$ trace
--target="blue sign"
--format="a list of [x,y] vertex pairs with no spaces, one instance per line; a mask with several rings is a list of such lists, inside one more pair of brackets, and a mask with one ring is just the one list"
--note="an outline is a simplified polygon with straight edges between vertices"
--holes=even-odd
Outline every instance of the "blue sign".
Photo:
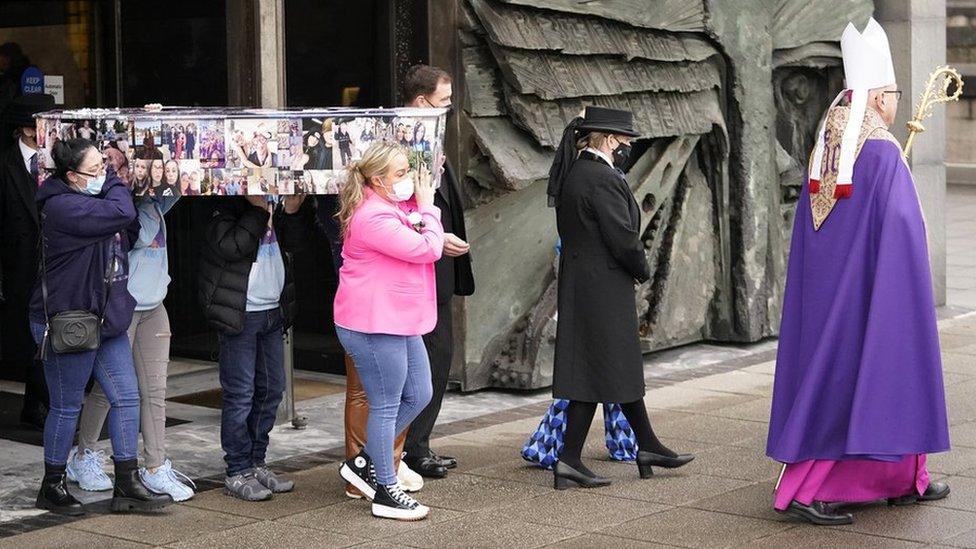
[[20,83],[22,94],[26,95],[33,94],[44,94],[44,76],[40,69],[35,66],[29,66],[22,74]]

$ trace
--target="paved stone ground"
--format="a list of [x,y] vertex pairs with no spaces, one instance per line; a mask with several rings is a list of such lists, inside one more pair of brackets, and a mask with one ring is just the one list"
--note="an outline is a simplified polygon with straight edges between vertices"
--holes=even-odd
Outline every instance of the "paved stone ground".
[[[360,547],[720,547],[725,546],[790,547],[897,547],[930,546],[976,547],[976,342],[976,313],[958,315],[960,307],[976,308],[976,257],[975,192],[955,187],[950,190],[949,272],[950,306],[940,322],[953,451],[929,458],[933,477],[949,481],[954,493],[945,501],[905,508],[869,505],[857,510],[854,526],[822,529],[791,521],[771,511],[771,496],[779,467],[763,456],[773,369],[770,344],[689,370],[671,366],[674,360],[652,365],[646,402],[659,435],[676,450],[698,453],[698,460],[678,471],[660,471],[653,479],[639,481],[634,464],[609,462],[603,445],[602,420],[595,421],[584,455],[592,469],[611,477],[615,484],[602,489],[555,492],[551,487],[551,474],[526,464],[517,455],[548,403],[543,399],[491,414],[462,419],[441,428],[435,448],[459,458],[461,467],[444,480],[430,482],[417,497],[433,508],[431,519],[416,524],[371,519],[366,502],[346,500],[334,463],[335,451],[321,451],[277,461],[277,469],[290,472],[298,484],[296,491],[265,503],[247,504],[224,496],[219,489],[203,490],[194,500],[154,515],[108,515],[100,503],[88,518],[67,522],[45,515],[5,524],[7,535],[23,525],[24,534],[0,538],[0,547]],[[201,488],[212,488],[217,484],[205,480]]]
[[938,545],[976,547],[976,406],[972,397],[976,384],[976,313],[941,322],[954,451],[929,459],[933,477],[948,479],[954,493],[943,502],[899,509],[874,504],[857,510],[853,527],[818,528],[790,521],[770,510],[771,496],[779,468],[763,455],[773,368],[771,361],[649,390],[646,401],[660,436],[675,449],[698,453],[698,459],[681,471],[660,471],[650,480],[639,480],[634,464],[609,462],[603,445],[602,420],[595,421],[584,455],[592,469],[610,476],[614,483],[605,489],[552,491],[550,473],[526,464],[518,455],[519,448],[536,425],[545,403],[525,406],[519,415],[528,416],[440,438],[435,447],[459,458],[460,468],[444,480],[430,482],[418,496],[433,508],[431,519],[414,524],[371,519],[366,502],[346,500],[334,463],[293,473],[298,489],[266,503],[245,503],[225,497],[219,489],[203,492],[194,500],[156,515],[100,515],[0,540],[0,547],[319,547],[614,547],[715,547],[719,546],[790,547],[858,546],[887,547]]
[[946,210],[947,236],[947,302],[954,305],[976,309],[976,185],[959,185],[949,187]]

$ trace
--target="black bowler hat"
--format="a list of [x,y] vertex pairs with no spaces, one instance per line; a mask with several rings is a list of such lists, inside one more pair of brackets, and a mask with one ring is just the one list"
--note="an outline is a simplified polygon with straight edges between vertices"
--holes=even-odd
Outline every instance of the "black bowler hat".
[[585,110],[585,114],[583,119],[577,129],[581,133],[593,131],[622,135],[633,137],[639,137],[640,133],[634,130],[633,123],[633,114],[628,111],[607,108],[595,106],[588,106]]
[[16,97],[10,101],[3,113],[2,121],[15,127],[31,127],[35,125],[35,121],[32,115],[53,109],[55,105],[55,99],[53,95],[47,94],[29,94]]

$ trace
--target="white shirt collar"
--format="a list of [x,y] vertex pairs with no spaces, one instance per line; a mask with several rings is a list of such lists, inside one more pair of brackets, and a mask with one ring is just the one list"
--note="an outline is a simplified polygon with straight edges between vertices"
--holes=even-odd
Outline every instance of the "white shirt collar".
[[25,166],[29,174],[30,170],[31,159],[37,152],[24,143],[23,139],[18,138],[18,142]]
[[591,147],[588,147],[584,149],[585,152],[589,152],[599,157],[605,161],[610,167],[614,167],[612,159],[607,155],[601,151],[598,150]]

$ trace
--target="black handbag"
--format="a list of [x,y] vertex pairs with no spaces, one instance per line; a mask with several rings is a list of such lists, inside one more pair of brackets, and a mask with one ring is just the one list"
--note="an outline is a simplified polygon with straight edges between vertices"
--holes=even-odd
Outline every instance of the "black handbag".
[[105,289],[99,315],[83,310],[70,310],[57,313],[51,316],[48,311],[48,296],[44,247],[42,236],[40,246],[40,259],[42,300],[44,308],[46,323],[45,333],[39,350],[41,359],[45,359],[49,342],[53,351],[58,354],[77,353],[98,350],[101,342],[101,328],[104,321],[104,315],[111,286],[111,279],[117,264],[117,259],[114,253],[104,276]]

